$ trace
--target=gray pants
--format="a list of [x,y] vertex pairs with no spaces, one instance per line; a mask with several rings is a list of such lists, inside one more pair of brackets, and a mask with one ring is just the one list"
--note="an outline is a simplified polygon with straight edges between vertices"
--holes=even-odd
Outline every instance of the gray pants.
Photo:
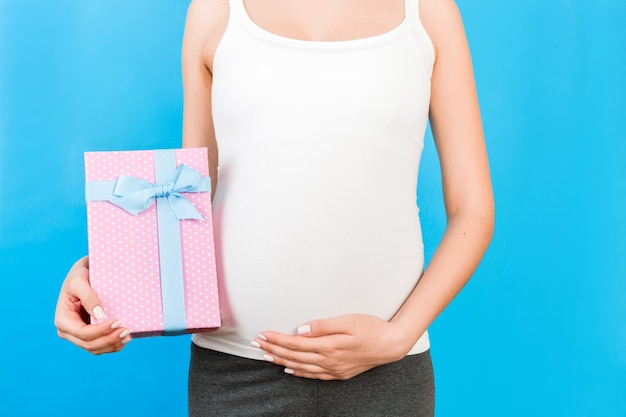
[[380,416],[384,417],[405,416],[432,417],[434,413],[434,379],[430,351],[408,356],[397,362],[375,368],[346,381],[323,381],[299,378],[284,373],[282,367],[269,363],[225,354],[198,347],[192,343],[189,376],[189,413],[190,417],[218,416],[222,417],[241,416],[293,416],[298,417],[329,416]]

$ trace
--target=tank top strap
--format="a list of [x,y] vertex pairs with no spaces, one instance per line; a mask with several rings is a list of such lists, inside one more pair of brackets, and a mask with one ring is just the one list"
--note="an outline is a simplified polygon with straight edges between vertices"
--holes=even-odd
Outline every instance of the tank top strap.
[[242,21],[246,16],[246,11],[245,7],[244,0],[229,0],[229,15],[230,13],[229,20]]
[[419,17],[419,0],[405,0],[405,10],[406,20],[410,25],[420,24]]

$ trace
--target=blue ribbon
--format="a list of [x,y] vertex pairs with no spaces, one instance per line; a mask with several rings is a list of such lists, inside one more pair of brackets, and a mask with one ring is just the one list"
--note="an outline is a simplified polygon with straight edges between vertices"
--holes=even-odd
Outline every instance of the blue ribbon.
[[139,178],[123,175],[112,181],[92,181],[87,183],[86,188],[87,201],[108,201],[134,215],[144,211],[158,198],[165,198],[177,220],[188,219],[204,219],[191,202],[179,193],[184,192],[211,192],[210,177],[201,177],[201,173],[182,163],[162,182],[157,181],[156,185]]
[[140,213],[149,207],[156,201],[159,249],[162,302],[165,335],[176,335],[185,333],[186,329],[181,245],[179,220],[186,219],[204,220],[201,215],[190,201],[179,193],[184,192],[211,192],[210,178],[201,176],[199,172],[183,164],[177,167],[175,150],[154,150],[156,184],[137,178],[123,175],[112,181],[90,181],[86,183],[86,201],[107,201],[134,215]]

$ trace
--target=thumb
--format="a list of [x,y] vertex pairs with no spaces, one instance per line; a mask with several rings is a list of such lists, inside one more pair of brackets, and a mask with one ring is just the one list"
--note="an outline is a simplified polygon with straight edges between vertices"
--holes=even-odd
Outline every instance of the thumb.
[[315,320],[298,326],[297,331],[298,335],[309,337],[316,337],[328,335],[348,333],[348,328],[345,317],[338,317],[329,319]]

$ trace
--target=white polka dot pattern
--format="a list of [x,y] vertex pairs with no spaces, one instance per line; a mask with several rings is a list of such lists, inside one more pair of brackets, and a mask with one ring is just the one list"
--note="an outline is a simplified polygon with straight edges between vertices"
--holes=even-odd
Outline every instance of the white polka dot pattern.
[[[162,334],[163,328],[156,204],[135,216],[110,203],[98,201],[87,203],[91,285],[102,300],[107,317],[120,319],[125,327],[130,329],[134,337]],[[180,220],[180,226],[185,296],[185,315],[188,332],[218,327],[220,322],[210,200],[210,193],[185,193],[184,196],[190,200],[205,220]],[[120,151],[116,152],[85,152],[86,181],[114,180],[121,175],[133,176],[155,183],[154,151]],[[183,163],[198,171],[204,176],[209,176],[206,148],[176,149],[176,166]]]

